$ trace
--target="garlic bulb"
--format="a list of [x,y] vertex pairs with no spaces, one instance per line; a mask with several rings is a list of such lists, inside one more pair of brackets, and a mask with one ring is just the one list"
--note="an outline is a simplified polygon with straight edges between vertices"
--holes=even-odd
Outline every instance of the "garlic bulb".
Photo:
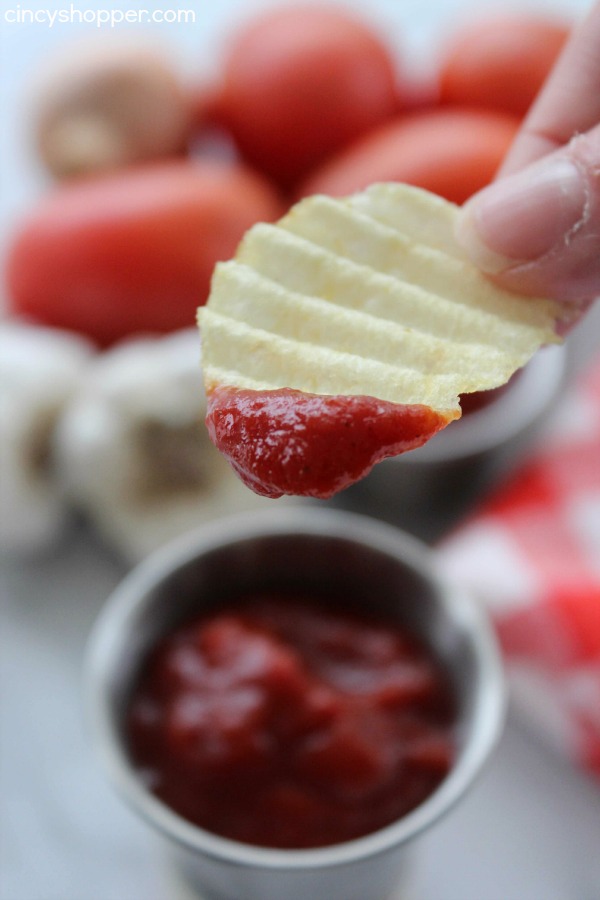
[[93,353],[91,345],[82,338],[72,333],[7,320],[0,323],[0,501],[0,548],[7,552],[26,552],[41,549],[59,535],[68,512],[62,492],[54,476],[54,460],[52,450],[52,435],[57,419],[73,392]]
[[85,510],[106,538],[132,562],[141,558],[171,538],[222,513],[269,503],[243,487],[210,441],[204,424],[205,400],[201,373],[199,336],[194,328],[158,338],[136,339],[120,345],[98,357],[60,423],[55,439],[62,480],[72,500]]

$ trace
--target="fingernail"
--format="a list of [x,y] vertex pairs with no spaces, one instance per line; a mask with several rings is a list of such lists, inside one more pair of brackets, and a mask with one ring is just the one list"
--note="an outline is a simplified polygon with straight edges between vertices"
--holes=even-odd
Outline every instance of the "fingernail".
[[457,226],[456,237],[474,263],[490,274],[498,273],[517,264],[533,261],[568,241],[570,234],[584,218],[586,205],[586,187],[582,174],[568,158],[560,157],[542,161],[516,174],[498,180],[467,202],[461,211]]

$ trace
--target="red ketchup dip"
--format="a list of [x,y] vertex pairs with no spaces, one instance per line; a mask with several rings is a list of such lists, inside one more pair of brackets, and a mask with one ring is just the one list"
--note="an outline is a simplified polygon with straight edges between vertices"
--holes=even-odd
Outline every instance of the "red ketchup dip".
[[255,594],[181,626],[152,649],[132,695],[127,718],[127,739],[132,760],[151,791],[181,816],[210,832],[245,843],[276,848],[310,848],[334,844],[363,836],[387,825],[412,810],[437,788],[451,767],[455,753],[453,698],[443,671],[427,649],[393,622],[330,608],[300,596]]
[[449,418],[425,405],[405,405],[357,395],[322,395],[284,388],[266,391],[245,390],[221,386],[208,392],[206,423],[211,440],[228,460],[242,481],[258,494],[273,498],[286,494],[327,498],[365,476],[378,461],[420,447],[449,422]]

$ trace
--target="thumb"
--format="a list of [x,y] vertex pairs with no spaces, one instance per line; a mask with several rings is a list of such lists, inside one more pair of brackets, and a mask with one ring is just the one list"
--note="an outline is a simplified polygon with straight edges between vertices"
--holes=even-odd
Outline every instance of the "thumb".
[[600,295],[600,125],[586,134],[575,136],[569,144],[514,174],[499,179],[469,200],[461,210],[457,227],[457,238],[473,262],[502,286],[526,294],[542,295],[558,300],[582,303]]

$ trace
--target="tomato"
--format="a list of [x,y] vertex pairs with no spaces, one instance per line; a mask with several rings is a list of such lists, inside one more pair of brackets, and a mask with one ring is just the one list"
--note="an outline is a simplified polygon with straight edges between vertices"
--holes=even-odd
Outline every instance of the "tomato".
[[234,38],[224,61],[223,79],[219,96],[217,117],[232,133],[242,154],[253,165],[288,187],[325,157],[394,114],[399,103],[394,61],[381,40],[369,27],[342,9],[310,6],[292,6],[270,10],[249,22]]
[[300,197],[316,193],[343,196],[365,188],[371,183],[385,181],[406,182],[429,190],[459,204],[491,181],[518,129],[518,118],[502,113],[462,108],[427,110],[400,117],[363,138],[326,163],[309,177],[300,188]]
[[440,89],[442,102],[464,103],[502,110],[521,116],[527,112],[555,62],[569,34],[569,26],[564,22],[540,15],[515,13],[487,17],[464,26],[448,43],[440,67]]
[[259,220],[274,220],[283,210],[274,189],[259,176],[238,165],[206,161],[195,163],[184,161],[149,165],[117,174],[72,183],[55,190],[25,222],[9,250],[7,276],[10,303],[14,312],[44,323],[84,333],[102,345],[138,332],[166,332],[194,324],[196,307],[207,300],[211,274],[216,261],[230,257],[246,229]]

